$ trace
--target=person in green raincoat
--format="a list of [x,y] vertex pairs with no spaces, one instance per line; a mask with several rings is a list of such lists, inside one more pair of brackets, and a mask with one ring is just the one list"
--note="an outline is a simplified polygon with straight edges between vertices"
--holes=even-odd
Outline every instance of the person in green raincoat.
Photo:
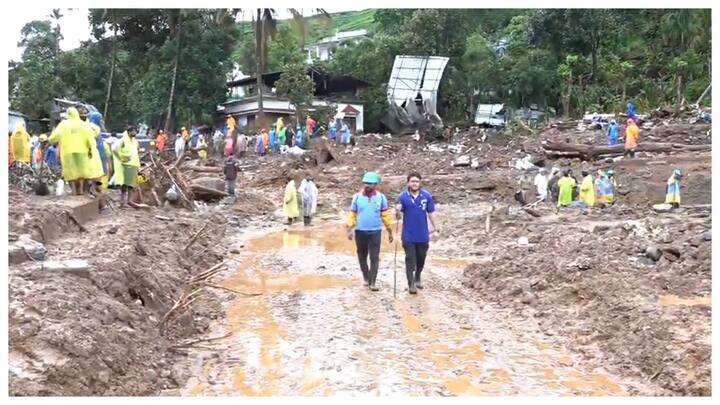
[[286,186],[284,194],[284,203],[283,208],[285,216],[288,218],[288,225],[292,225],[295,219],[299,217],[299,209],[298,205],[297,192],[294,180],[291,179]]
[[139,144],[135,137],[137,132],[134,126],[129,126],[127,130],[123,133],[122,138],[112,147],[114,175],[110,183],[121,188],[121,207],[124,207],[129,201],[129,193],[137,186],[139,167],[140,169],[139,150]]
[[79,111],[73,107],[67,108],[66,118],[53,131],[48,141],[51,144],[59,144],[63,178],[69,182],[74,195],[84,195],[84,182],[91,174],[90,162],[92,158],[92,153],[94,145],[94,135],[89,125],[80,119]]
[[573,191],[576,185],[576,181],[571,175],[571,169],[566,169],[564,175],[558,182],[559,193],[558,202],[558,207],[566,206],[572,203],[573,199]]
[[281,148],[286,145],[286,139],[287,127],[283,126],[279,132],[278,139],[278,144]]

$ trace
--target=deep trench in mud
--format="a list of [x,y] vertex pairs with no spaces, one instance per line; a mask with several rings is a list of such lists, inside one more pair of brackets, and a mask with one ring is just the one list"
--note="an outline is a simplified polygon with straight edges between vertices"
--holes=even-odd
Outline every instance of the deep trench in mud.
[[[425,288],[414,297],[407,293],[402,246],[397,251],[397,297],[393,298],[394,247],[383,234],[378,293],[363,287],[353,242],[346,239],[343,224],[332,223],[305,228],[294,226],[290,230],[250,233],[237,237],[236,244],[243,251],[231,264],[221,285],[248,293],[262,293],[254,296],[230,296],[224,304],[225,316],[213,323],[205,337],[211,340],[189,350],[179,366],[186,367],[190,378],[177,395],[246,395],[250,396],[360,394],[375,395],[398,394],[421,395],[625,395],[644,391],[643,387],[583,363],[582,358],[539,331],[533,320],[514,316],[510,310],[488,304],[460,284],[461,273],[468,263],[468,259],[436,257],[430,252],[424,273]],[[482,263],[484,258],[474,257],[473,262]]]

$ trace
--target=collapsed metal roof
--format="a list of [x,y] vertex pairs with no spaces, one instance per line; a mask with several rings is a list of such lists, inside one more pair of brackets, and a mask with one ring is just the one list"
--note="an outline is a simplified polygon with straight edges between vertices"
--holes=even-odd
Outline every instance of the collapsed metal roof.
[[444,70],[449,60],[447,57],[427,56],[415,56],[402,55],[396,56],[387,89],[388,109],[387,114],[381,121],[394,132],[404,133],[427,127],[442,127],[443,123],[436,110],[437,100],[437,93]]

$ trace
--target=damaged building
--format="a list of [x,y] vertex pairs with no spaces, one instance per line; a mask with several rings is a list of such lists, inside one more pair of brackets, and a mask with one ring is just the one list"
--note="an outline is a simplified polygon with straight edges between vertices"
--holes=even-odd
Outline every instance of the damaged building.
[[[343,118],[353,132],[364,132],[364,107],[361,98],[362,91],[369,85],[365,82],[347,75],[333,75],[324,73],[310,67],[307,72],[315,84],[313,103],[310,112],[318,108],[327,107],[335,107],[338,118]],[[217,114],[221,117],[227,115],[232,115],[240,128],[254,127],[257,119],[258,109],[258,91],[256,77],[249,77],[226,83],[229,90],[229,99],[218,107]],[[276,94],[276,84],[283,72],[277,72],[262,74],[263,96],[263,111],[270,122],[282,116],[286,121],[295,117],[295,106],[287,99]]]

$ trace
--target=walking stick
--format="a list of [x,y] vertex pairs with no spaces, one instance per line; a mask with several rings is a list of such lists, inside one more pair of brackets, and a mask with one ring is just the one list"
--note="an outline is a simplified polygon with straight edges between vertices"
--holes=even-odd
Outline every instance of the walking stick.
[[399,220],[397,220],[396,223],[396,228],[394,244],[394,278],[394,285],[393,294],[395,300],[396,298],[397,282],[396,278],[397,260],[397,241],[399,225]]

